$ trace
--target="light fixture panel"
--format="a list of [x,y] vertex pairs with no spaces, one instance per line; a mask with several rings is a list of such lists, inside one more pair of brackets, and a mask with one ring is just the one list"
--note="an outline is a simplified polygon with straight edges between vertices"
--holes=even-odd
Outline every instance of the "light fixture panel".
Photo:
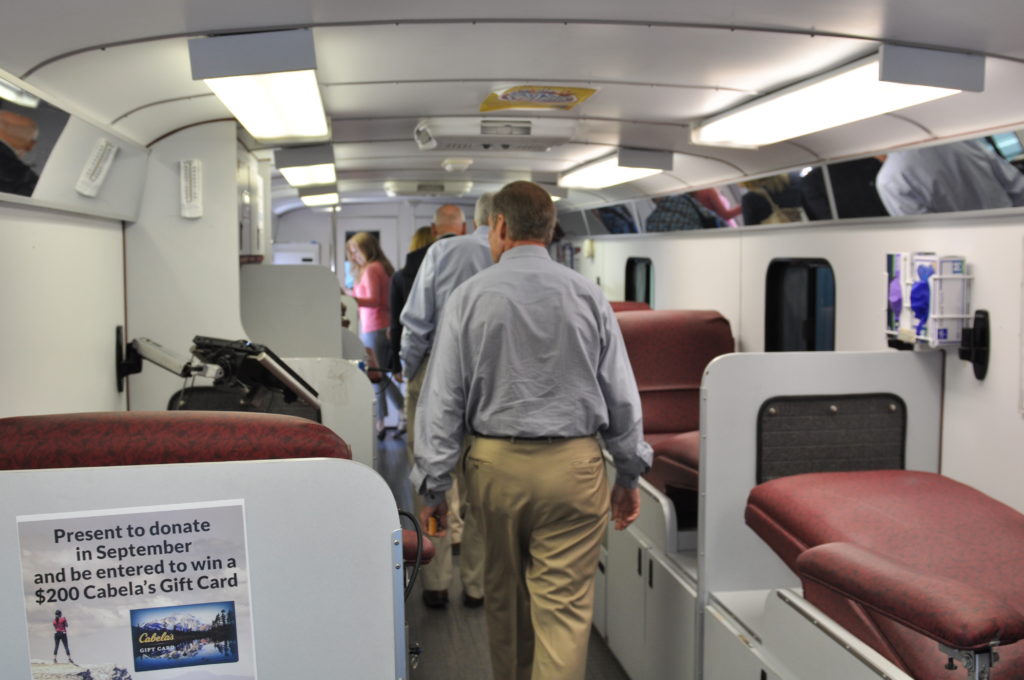
[[306,196],[300,196],[301,201],[308,207],[319,207],[336,205],[340,203],[340,195],[336,192],[333,193],[317,194]]
[[890,45],[883,45],[880,51],[880,80],[915,85],[922,85],[967,91],[980,92],[984,90],[986,60],[984,56],[913,47]]
[[592,162],[584,164],[562,175],[558,180],[558,185],[562,187],[590,189],[600,189],[651,176],[660,173],[661,169],[651,168],[623,167],[619,165],[619,159],[617,153]]
[[336,180],[336,169],[333,163],[319,165],[278,168],[279,170],[289,184],[294,187],[301,187],[326,184]]
[[189,40],[189,50],[193,79],[202,79],[248,132],[260,141],[272,140],[323,139],[328,137],[329,129],[315,73],[316,64],[312,32],[305,29],[299,30],[217,36]]
[[312,31],[305,29],[224,35],[189,39],[188,44],[193,80],[204,80],[223,77],[310,70],[316,69],[315,52]]
[[786,88],[709,119],[691,129],[691,142],[702,145],[757,148],[956,94],[960,90],[889,82],[879,80],[879,55],[875,54],[836,70]]
[[645,168],[669,171],[673,169],[673,151],[641,149],[623,147],[618,150],[618,165],[622,167],[639,168]]

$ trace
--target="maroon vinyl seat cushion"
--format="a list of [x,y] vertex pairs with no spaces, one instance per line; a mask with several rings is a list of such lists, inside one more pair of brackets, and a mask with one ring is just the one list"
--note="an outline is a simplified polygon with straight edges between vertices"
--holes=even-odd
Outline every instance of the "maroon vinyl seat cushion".
[[161,411],[157,412],[100,412],[0,418],[0,469],[28,469],[202,462],[315,457],[352,458],[349,446],[329,429],[312,421],[291,416],[254,413],[198,411]]
[[644,437],[652,446],[655,458],[646,479],[663,492],[669,487],[696,490],[699,464],[699,387],[705,368],[716,357],[733,351],[734,343],[728,321],[717,312],[702,310],[653,310],[616,313],[641,397]]
[[610,301],[611,308],[614,312],[629,311],[650,310],[651,308],[648,303],[637,301]]
[[[351,459],[351,450],[347,443],[325,426],[303,418],[275,414],[210,411],[161,411],[157,412],[100,412],[0,418],[0,470],[208,462],[320,457]],[[416,533],[407,530],[404,534],[404,552],[407,562],[415,555]],[[422,559],[425,564],[433,554],[433,545],[425,539]]]
[[651,468],[645,478],[657,488],[663,490],[670,487],[698,490],[699,484],[700,432],[696,430],[675,434],[651,434],[644,437],[652,447],[654,456]]
[[995,640],[1010,646],[997,648],[1001,659],[993,669],[993,680],[1024,678],[1024,643],[1013,643],[1024,635],[1024,515],[976,490],[936,474],[900,470],[801,474],[764,483],[750,492],[745,521],[801,577],[806,598],[852,633],[919,680],[950,680],[963,676],[963,670],[947,670],[936,639],[959,648],[979,648]]

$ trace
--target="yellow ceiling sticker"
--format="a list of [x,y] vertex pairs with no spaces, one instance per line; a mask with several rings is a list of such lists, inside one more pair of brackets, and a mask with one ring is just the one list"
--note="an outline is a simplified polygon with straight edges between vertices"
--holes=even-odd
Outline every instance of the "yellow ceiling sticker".
[[481,104],[480,111],[485,112],[509,109],[541,109],[570,110],[587,99],[598,90],[591,88],[555,86],[519,85],[491,93]]

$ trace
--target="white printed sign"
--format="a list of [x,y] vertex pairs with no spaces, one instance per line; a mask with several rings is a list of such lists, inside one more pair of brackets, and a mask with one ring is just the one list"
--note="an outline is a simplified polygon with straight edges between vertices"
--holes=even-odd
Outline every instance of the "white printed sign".
[[127,508],[98,512],[21,516],[18,522],[32,680],[47,680],[90,670],[90,677],[117,680],[254,680],[256,675],[253,651],[252,622],[243,500],[210,503]]

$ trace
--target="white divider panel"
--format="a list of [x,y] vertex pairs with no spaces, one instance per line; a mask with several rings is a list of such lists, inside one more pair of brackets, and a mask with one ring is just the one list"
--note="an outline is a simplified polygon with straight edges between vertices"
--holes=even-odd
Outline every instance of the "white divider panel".
[[[936,351],[908,352],[886,351],[882,352],[789,352],[728,354],[717,358],[708,365],[701,383],[701,441],[698,552],[698,581],[697,634],[704,634],[703,612],[711,593],[799,587],[799,580],[776,554],[745,524],[744,516],[748,494],[756,484],[757,416],[762,404],[772,397],[884,393],[897,394],[906,405],[905,465],[907,469],[939,472],[944,353]],[[698,640],[697,678],[701,677],[700,653],[704,643]]]
[[361,340],[357,334],[348,328],[343,328],[341,332],[342,338],[342,357],[347,360],[360,361],[365,361],[367,357],[367,351]]
[[376,445],[373,414],[375,396],[372,385],[365,374],[358,367],[347,360],[334,358],[286,358],[285,362],[317,390],[321,404],[321,422],[348,443],[352,450],[353,460],[372,467]]
[[757,415],[762,403],[771,397],[882,393],[892,393],[901,397],[906,404],[907,419],[905,461],[907,469],[938,472],[939,464],[943,366],[943,354],[939,352],[791,352],[730,354],[714,359],[705,372],[701,389],[701,424],[699,567],[702,602],[709,592],[759,589],[800,585],[797,579],[767,545],[745,524],[744,515],[748,493],[756,485]]
[[[243,545],[247,558],[256,676],[260,678],[405,678],[404,610],[400,553],[393,534],[401,528],[392,494],[383,479],[370,468],[344,459],[291,460],[14,471],[0,472],[0,632],[0,667],[10,680],[31,680],[26,608],[38,606],[26,598],[17,517],[73,513],[89,516],[132,515],[133,511],[167,505],[196,504],[200,509],[239,499],[244,505],[244,537],[232,536],[232,544]],[[87,665],[90,652],[84,643],[90,631],[73,623],[85,606],[102,606],[102,600],[79,601],[61,607],[70,624],[68,631],[72,653],[80,664]],[[142,607],[204,602],[202,591],[138,599]],[[190,667],[199,677],[232,677],[231,663]],[[127,607],[109,612],[109,616],[124,617],[129,663],[132,657]]]
[[240,270],[241,319],[247,335],[253,342],[266,345],[280,357],[342,357],[340,290],[337,278],[327,267],[303,265],[245,265]]

